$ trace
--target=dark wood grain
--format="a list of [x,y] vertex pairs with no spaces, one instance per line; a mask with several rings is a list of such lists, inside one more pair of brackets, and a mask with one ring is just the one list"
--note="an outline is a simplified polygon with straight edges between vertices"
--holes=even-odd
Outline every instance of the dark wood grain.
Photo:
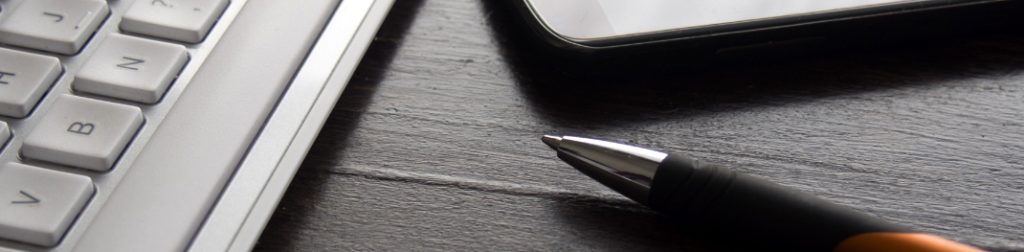
[[261,238],[256,251],[407,250],[474,251],[491,250],[717,251],[729,247],[683,234],[653,212],[622,197],[560,162],[538,139],[542,134],[564,134],[601,138],[682,153],[785,184],[884,219],[994,251],[1023,251],[1024,243],[1024,35],[1013,30],[957,39],[934,40],[794,58],[687,68],[650,63],[652,71],[617,73],[595,77],[565,69],[521,37],[528,36],[500,3],[473,0],[399,1],[388,17]]

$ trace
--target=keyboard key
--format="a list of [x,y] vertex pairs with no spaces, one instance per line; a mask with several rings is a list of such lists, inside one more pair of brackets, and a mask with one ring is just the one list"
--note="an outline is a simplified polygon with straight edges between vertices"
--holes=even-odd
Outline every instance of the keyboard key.
[[27,136],[22,146],[22,155],[28,158],[100,171],[109,170],[143,122],[143,116],[140,109],[136,107],[78,97],[71,95],[61,95],[39,123]]
[[26,53],[8,49],[0,48],[0,115],[18,118],[26,117],[62,72],[60,61],[53,57]]
[[8,163],[0,167],[0,238],[9,239],[44,246],[52,246],[57,244],[83,207],[89,200],[94,191],[93,183],[89,177],[44,169],[17,163]]
[[65,54],[73,54],[77,53],[110,12],[105,2],[97,0],[32,0],[21,2],[0,25],[0,42],[30,48],[51,52]]
[[1,121],[0,122],[0,150],[2,150],[3,146],[9,139],[11,135],[9,128],[5,122]]
[[145,103],[154,103],[160,100],[166,90],[188,60],[188,53],[182,45],[173,44],[128,36],[117,34],[112,34],[101,43],[96,51],[86,62],[82,69],[76,74],[73,86],[74,90]]
[[203,40],[211,28],[228,4],[227,0],[148,0],[146,1],[136,1],[123,16],[120,27],[124,31],[190,43],[197,43]]

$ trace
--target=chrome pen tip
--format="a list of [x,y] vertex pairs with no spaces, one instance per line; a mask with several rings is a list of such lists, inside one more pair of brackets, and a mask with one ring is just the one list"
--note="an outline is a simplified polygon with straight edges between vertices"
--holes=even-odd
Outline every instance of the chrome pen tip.
[[562,139],[561,137],[550,135],[545,135],[542,137],[542,141],[551,148],[555,150],[558,150],[560,143]]

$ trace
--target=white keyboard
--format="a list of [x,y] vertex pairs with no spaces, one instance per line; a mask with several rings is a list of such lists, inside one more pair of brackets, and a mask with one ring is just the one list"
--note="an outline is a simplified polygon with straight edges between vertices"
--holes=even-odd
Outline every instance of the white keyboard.
[[316,0],[303,2],[263,0],[0,0],[0,251],[243,251],[251,248],[298,165],[390,7],[392,0]]

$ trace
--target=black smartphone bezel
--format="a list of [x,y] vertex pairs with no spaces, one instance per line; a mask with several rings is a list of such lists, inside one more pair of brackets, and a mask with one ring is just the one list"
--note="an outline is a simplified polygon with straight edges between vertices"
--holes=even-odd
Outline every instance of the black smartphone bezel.
[[568,57],[587,58],[597,58],[672,53],[692,61],[704,61],[790,51],[813,51],[864,45],[872,45],[909,38],[925,38],[942,36],[968,34],[972,32],[1022,24],[1024,20],[1024,0],[996,0],[917,8],[904,11],[889,11],[882,13],[870,13],[849,17],[813,20],[808,22],[745,29],[721,31],[641,42],[635,42],[604,46],[585,45],[565,39],[548,29],[525,0],[511,0],[532,31],[557,53]]

